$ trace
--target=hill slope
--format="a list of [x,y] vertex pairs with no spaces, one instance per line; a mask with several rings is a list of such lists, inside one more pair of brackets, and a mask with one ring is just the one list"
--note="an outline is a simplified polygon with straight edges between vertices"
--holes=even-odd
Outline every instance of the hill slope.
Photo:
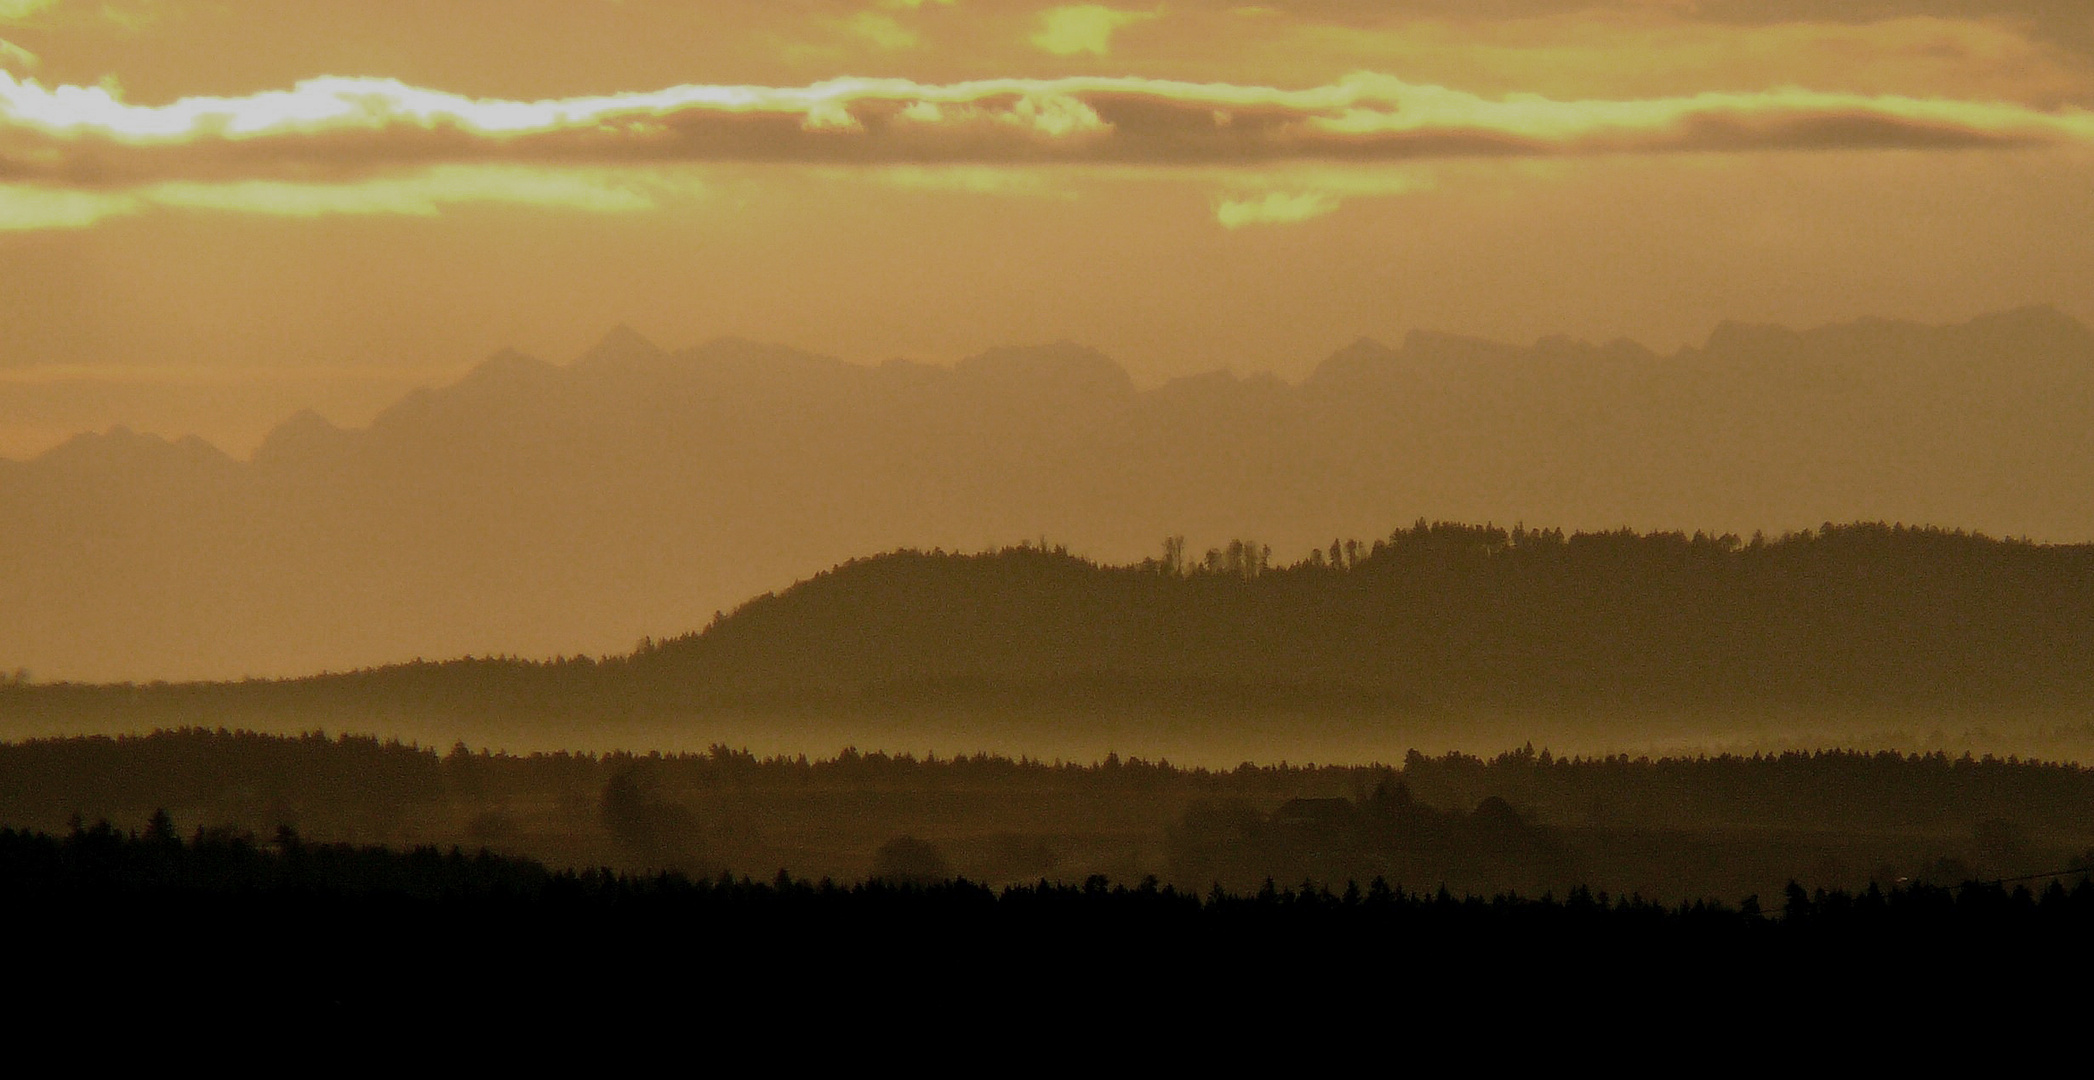
[[533,745],[611,745],[642,728],[672,744],[741,738],[817,747],[869,738],[868,716],[900,746],[923,746],[936,729],[979,748],[1050,746],[1041,736],[1091,724],[1102,746],[1151,747],[1162,737],[1152,718],[1193,717],[1172,755],[1217,754],[1242,744],[1287,757],[1321,724],[1326,754],[1398,755],[1422,722],[1474,740],[1553,739],[1557,745],[1614,745],[1669,736],[1715,738],[1740,721],[1803,717],[1825,738],[1887,719],[1957,732],[1994,720],[2084,723],[2094,693],[2094,545],[2052,546],[1885,525],[1831,527],[1772,540],[1634,533],[1578,534],[1422,523],[1371,545],[1275,568],[1253,544],[1213,552],[1191,569],[1157,560],[1112,567],[1029,545],[976,556],[905,551],[849,562],[776,595],[765,594],[700,631],[604,660],[458,659],[283,681],[176,685],[0,685],[0,728],[17,733],[232,725],[293,732],[319,726],[407,733],[447,743],[457,731]]
[[1186,696],[1308,704],[1350,701],[1385,708],[1680,706],[1738,708],[1827,705],[2055,706],[2094,699],[2094,549],[1995,541],[1941,530],[1858,524],[1745,544],[1733,536],[1508,530],[1422,522],[1375,543],[1342,568],[1325,559],[1274,569],[1222,553],[1206,567],[1180,574],[1155,562],[1113,568],[1030,546],[975,556],[902,552],[853,563],[745,607],[704,631],[645,649],[628,662],[637,681],[722,700],[998,694],[1091,695],[1131,702]]
[[1104,560],[1135,559],[1175,531],[1203,546],[1231,536],[1260,536],[1287,558],[1421,514],[1479,520],[1776,530],[1858,518],[1964,523],[2001,533],[2079,541],[2094,528],[2094,333],[2049,309],[2032,309],[1941,327],[1872,321],[1803,331],[1725,324],[1701,347],[1662,357],[1629,343],[1506,345],[1420,333],[1394,348],[1363,341],[1338,352],[1301,385],[1220,373],[1137,390],[1113,361],[1074,344],[992,351],[948,369],[898,361],[871,368],[732,339],[673,354],[624,331],[565,367],[505,352],[454,385],[408,395],[364,430],[341,430],[308,413],[289,419],[248,462],[199,444],[121,432],[88,436],[0,473],[0,669],[29,668],[42,679],[277,676],[463,653],[607,653],[702,622],[710,612],[856,554],[908,545],[974,550],[1043,535]]

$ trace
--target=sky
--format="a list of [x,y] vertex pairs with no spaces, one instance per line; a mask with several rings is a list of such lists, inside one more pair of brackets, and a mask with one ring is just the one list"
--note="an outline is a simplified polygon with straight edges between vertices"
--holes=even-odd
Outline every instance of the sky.
[[1806,326],[1873,316],[1944,322],[2039,302],[2094,321],[2094,6],[2079,0],[1312,0],[1271,3],[1048,4],[1013,0],[304,0],[0,0],[0,456],[21,458],[111,424],[206,438],[239,455],[300,407],[357,425],[414,385],[444,382],[504,346],[562,362],[621,323],[673,348],[732,334],[872,364],[895,355],[945,364],[995,346],[1073,339],[1115,356],[1144,385],[1218,368],[1299,378],[1346,342],[1429,329],[1513,341],[1632,338],[1662,350],[1700,341],[1724,319]]

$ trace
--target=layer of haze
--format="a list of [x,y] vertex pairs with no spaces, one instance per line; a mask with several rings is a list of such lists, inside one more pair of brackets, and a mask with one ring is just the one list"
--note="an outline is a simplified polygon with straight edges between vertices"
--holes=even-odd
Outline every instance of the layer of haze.
[[[0,0],[0,667],[82,679],[279,674],[463,652],[615,652],[852,556],[901,545],[983,547],[1043,535],[1105,560],[1135,559],[1175,532],[1200,547],[1250,535],[1290,560],[1341,535],[1369,539],[1419,515],[1555,526],[1773,530],[1874,517],[2086,540],[2094,275],[2094,17],[2079,0],[1606,0],[1089,4],[956,0],[347,2]],[[1752,325],[1832,328],[1797,339]]]
[[[1920,0],[1832,5],[1760,0],[1682,4],[1638,0],[1122,5],[849,2],[213,3],[18,0],[0,5],[0,310],[0,456],[22,458],[116,423],[246,453],[296,407],[359,425],[412,385],[443,382],[500,347],[571,357],[619,322],[668,343],[737,335],[872,364],[893,355],[943,363],[1005,344],[1075,338],[1113,355],[1145,386],[1220,367],[1298,379],[1345,341],[1432,329],[1524,343],[1559,332],[1598,341],[1625,335],[1667,352],[1730,318],[1805,326],[1869,316],[1949,321],[2037,302],[2094,319],[2094,203],[2086,107],[2094,101],[2094,15],[2066,0]],[[494,101],[612,109],[616,119],[514,137],[416,113],[370,113],[389,85],[468,112]],[[722,128],[713,113],[616,104],[683,86],[710,102],[729,86],[778,118]],[[282,129],[248,129],[248,112],[317,108],[309,79],[398,80],[341,85],[332,104],[361,110],[338,132],[316,111]],[[173,134],[121,135],[124,125],[200,94],[227,118]],[[879,117],[936,98],[952,131],[890,140]],[[868,91],[834,89],[844,76],[897,80]],[[1104,91],[1053,80],[1122,79]]]
[[283,421],[245,461],[192,437],[173,442],[123,429],[78,437],[27,462],[0,461],[1,671],[22,665],[46,679],[277,675],[460,654],[604,654],[703,625],[716,612],[850,558],[903,546],[969,551],[1044,538],[1111,562],[1157,554],[1163,536],[1186,535],[1193,553],[1248,537],[1289,563],[1342,537],[1370,541],[1417,517],[1592,529],[1619,527],[1779,531],[1850,519],[1944,523],[2056,542],[2094,536],[2094,332],[2052,308],[2029,308],[1947,325],[1867,320],[1807,330],[1726,322],[1698,346],[1661,354],[1627,341],[1598,345],[1557,337],[1530,348],[1417,332],[1393,346],[1364,338],[1331,354],[1300,383],[1211,372],[1142,390],[1112,358],[1074,343],[992,350],[949,367],[897,361],[872,367],[734,338],[672,352],[621,328],[566,365],[502,352],[447,386],[401,397],[364,428],[343,429],[308,411]]

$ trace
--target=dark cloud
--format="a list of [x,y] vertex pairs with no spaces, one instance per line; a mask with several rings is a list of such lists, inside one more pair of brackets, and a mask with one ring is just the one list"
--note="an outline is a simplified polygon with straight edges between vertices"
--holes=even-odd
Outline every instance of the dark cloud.
[[1985,103],[1778,91],[1608,102],[1560,102],[1531,96],[1495,99],[1366,74],[1304,91],[1131,79],[1010,80],[932,86],[897,80],[848,80],[802,88],[678,87],[652,94],[530,103],[470,100],[379,80],[313,80],[283,94],[136,109],[93,97],[53,95],[27,84],[0,83],[0,177],[55,186],[108,189],[167,180],[332,180],[437,164],[601,165],[703,162],[1248,165],[1291,160],[1365,161],[1471,157],[1906,148],[1945,149],[2094,141],[2094,114]]

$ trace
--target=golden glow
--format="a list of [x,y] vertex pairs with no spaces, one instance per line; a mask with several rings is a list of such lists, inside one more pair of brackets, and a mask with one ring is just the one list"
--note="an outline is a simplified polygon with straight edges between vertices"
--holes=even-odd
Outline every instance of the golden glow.
[[0,232],[27,230],[84,228],[110,216],[131,213],[140,208],[139,200],[129,195],[47,188],[22,184],[0,184]]
[[1297,193],[1270,192],[1261,197],[1221,200],[1217,206],[1216,218],[1226,228],[1233,229],[1252,224],[1279,224],[1300,222],[1331,213],[1338,208],[1338,199],[1322,191],[1306,191]]
[[1100,4],[1082,4],[1052,8],[1042,14],[1040,28],[1029,40],[1041,50],[1057,56],[1071,56],[1084,53],[1101,57],[1109,54],[1114,33],[1122,27],[1157,18],[1155,13],[1116,10]]
[[824,171],[825,177],[850,183],[867,176],[881,185],[904,190],[956,192],[984,195],[1052,196],[1072,199],[1076,194],[1065,185],[1058,185],[1049,170],[1006,168],[976,165],[888,165],[866,171],[831,168]]
[[1217,222],[1230,231],[1249,225],[1295,224],[1320,218],[1337,210],[1344,199],[1401,196],[1436,188],[1436,177],[1418,167],[1385,166],[1366,168],[1324,164],[1290,164],[1259,170],[1235,170],[1217,180],[1227,193],[1216,201],[1215,214]]
[[603,213],[627,213],[655,208],[665,193],[688,199],[702,191],[697,181],[631,174],[607,175],[604,170],[550,170],[519,166],[452,166],[340,183],[295,183],[272,180],[242,180],[219,183],[171,181],[115,192],[55,189],[32,185],[0,185],[0,231],[83,228],[111,217],[133,214],[150,207],[220,211],[298,217],[338,214],[374,214],[437,215],[445,205],[479,202]]
[[[282,214],[349,212],[433,213],[441,204],[481,200],[604,211],[647,209],[649,196],[607,171],[678,162],[1020,166],[1048,163],[1250,167],[1277,162],[1328,162],[1368,169],[1411,160],[1745,151],[2094,145],[2094,113],[2075,107],[2040,109],[2010,103],[1781,89],[1632,100],[1559,100],[1525,92],[1492,97],[1365,72],[1307,89],[1131,78],[998,79],[948,84],[852,77],[797,87],[683,85],[651,92],[533,101],[478,99],[384,79],[327,77],[244,97],[192,97],[161,105],[132,105],[104,86],[45,86],[0,72],[0,160],[22,182],[9,189],[4,219],[10,228],[76,227],[131,208],[134,196],[155,204]],[[1252,200],[1230,199],[1218,216],[1224,225],[1307,220],[1336,208],[1328,194],[1271,192]]]
[[0,38],[0,70],[11,70],[34,71],[39,63],[38,58],[27,50]]
[[[1796,88],[1621,101],[1552,99],[1527,92],[1495,98],[1366,72],[1304,90],[1131,78],[1000,79],[941,85],[898,79],[838,79],[802,87],[684,85],[652,92],[542,101],[474,99],[385,79],[325,77],[242,98],[187,98],[161,106],[130,105],[104,87],[44,86],[0,72],[0,124],[6,124],[11,157],[34,166],[86,139],[129,145],[283,142],[338,133],[454,132],[492,143],[546,135],[570,136],[568,146],[527,143],[522,155],[618,157],[648,147],[662,157],[747,159],[807,157],[996,157],[1020,153],[1019,140],[1059,139],[1113,132],[1110,144],[1058,148],[1070,156],[1128,160],[1167,157],[1463,156],[1483,149],[1338,146],[1330,138],[1433,134],[1509,140],[1535,151],[1726,149],[1720,135],[1687,131],[1701,121],[1755,121],[1764,135],[1743,139],[1749,147],[1826,145],[1821,137],[1782,133],[1823,120],[1886,125],[1868,144],[1905,141],[1924,146],[1960,136],[1974,142],[2094,141],[2094,114],[2076,107],[2043,110],[2007,103],[1815,92]],[[1143,110],[1153,130],[1116,132],[1105,113]],[[866,136],[887,146],[836,145],[793,135],[840,131]],[[709,121],[773,117],[797,122],[737,133]],[[469,145],[432,147],[430,153],[470,156],[488,148]],[[925,140],[925,134],[955,136],[945,145]],[[1258,110],[1239,124],[1232,109]],[[1199,145],[1167,146],[1190,137]]]
[[415,174],[338,184],[299,184],[276,181],[251,180],[217,184],[176,181],[145,188],[142,198],[161,206],[308,217],[327,214],[384,214],[435,215],[446,203],[483,202],[558,208],[603,213],[620,213],[651,209],[657,205],[653,192],[630,176],[611,177],[583,170],[551,171],[512,166],[442,166]]
[[922,42],[916,33],[904,27],[893,17],[882,13],[869,11],[856,14],[849,22],[850,31],[882,50],[900,50],[918,47]]
[[1219,28],[1223,47],[1238,55],[1236,70],[1289,71],[1309,57],[1319,64],[1399,72],[1418,82],[1442,81],[1490,94],[1522,90],[1557,97],[1650,97],[1714,90],[1746,90],[1792,85],[1861,94],[1937,94],[1980,100],[2005,99],[2040,105],[2085,98],[2094,88],[2085,57],[2029,35],[2024,22],[1911,16],[1868,22],[1783,21],[1758,24],[1695,20],[1675,13],[1631,13],[1600,17],[1584,13],[1495,21],[1420,20],[1361,26],[1274,19],[1246,20]]
[[[1144,385],[1222,365],[1298,378],[1332,349],[1363,334],[1397,342],[1413,327],[1524,341],[1552,332],[1677,348],[1727,318],[1809,325],[1873,315],[1935,319],[2048,301],[2094,323],[2094,188],[2094,27],[2078,0],[2009,0],[1809,5],[1790,0],[1265,0],[836,0],[784,5],[771,0],[447,0],[442,5],[363,0],[0,0],[0,370],[76,365],[262,368],[370,363],[433,371],[512,346],[546,357],[573,356],[617,322],[684,344],[729,333],[871,362],[896,355],[945,362],[1000,344],[1074,337],[1127,362]],[[127,423],[242,445],[297,406],[344,419],[376,404],[325,387],[219,412],[160,413],[155,394],[97,381],[35,399],[0,394],[0,457],[55,440],[55,433]],[[101,403],[53,421],[59,399]]]
[[38,14],[54,6],[57,0],[0,0],[0,21],[8,21],[21,20]]

